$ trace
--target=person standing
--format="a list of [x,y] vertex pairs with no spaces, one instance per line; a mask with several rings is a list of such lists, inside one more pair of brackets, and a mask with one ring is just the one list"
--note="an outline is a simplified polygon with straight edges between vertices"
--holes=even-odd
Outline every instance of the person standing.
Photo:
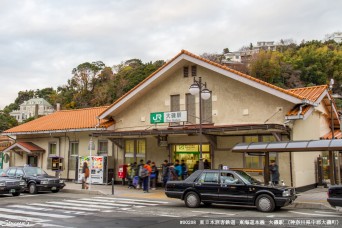
[[175,164],[174,168],[177,174],[178,179],[179,178],[182,177],[182,168],[180,164],[179,165],[179,161],[178,158],[175,162]]
[[199,168],[199,161],[196,161],[196,163],[193,168],[193,172],[197,171]]
[[150,192],[149,191],[149,183],[150,175],[152,170],[150,165],[151,163],[151,162],[149,159],[143,167],[141,172],[141,176],[143,181],[143,191],[146,193]]
[[169,178],[169,167],[168,160],[164,160],[163,164],[162,165],[162,173],[163,187],[165,187],[167,182]]
[[87,183],[87,180],[90,174],[87,162],[85,162],[83,163],[82,172],[84,176],[82,180],[82,189],[88,189],[89,187]]
[[158,169],[156,165],[155,166],[155,162],[152,162],[151,165],[151,173],[150,177],[151,181],[151,190],[156,190],[156,185],[158,177]]
[[141,176],[141,171],[144,166],[144,161],[145,160],[141,159],[139,165],[138,163],[136,175],[137,176],[139,177],[139,182],[137,186],[137,188],[138,190],[141,186],[142,188],[143,178]]
[[188,174],[188,167],[184,160],[181,160],[182,174],[182,180],[185,180],[187,178]]
[[271,176],[271,180],[274,185],[278,185],[279,183],[280,174],[279,172],[279,168],[275,161],[276,160],[271,160],[271,163],[269,169]]

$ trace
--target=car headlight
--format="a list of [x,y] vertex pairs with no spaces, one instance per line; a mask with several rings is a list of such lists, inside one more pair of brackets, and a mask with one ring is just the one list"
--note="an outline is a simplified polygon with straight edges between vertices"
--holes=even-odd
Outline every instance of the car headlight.
[[43,180],[42,179],[41,184],[48,184],[48,180]]
[[0,182],[0,186],[6,186],[6,183],[2,182]]
[[291,195],[291,194],[290,190],[284,190],[282,195],[283,197],[287,197]]
[[59,183],[62,184],[64,183],[64,180],[60,180]]
[[25,181],[21,181],[20,184],[21,186],[25,186],[26,184],[26,182]]

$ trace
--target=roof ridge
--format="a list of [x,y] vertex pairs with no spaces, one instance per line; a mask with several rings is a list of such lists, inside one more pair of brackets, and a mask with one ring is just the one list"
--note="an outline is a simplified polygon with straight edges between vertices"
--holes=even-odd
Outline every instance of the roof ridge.
[[328,87],[328,85],[316,85],[316,86],[302,87],[297,88],[287,89],[288,90],[293,90],[306,89],[313,88],[324,87]]
[[76,111],[80,111],[92,109],[109,108],[108,107],[110,106],[101,106],[97,107],[91,107],[78,109],[74,109],[62,110],[56,112],[65,112]]

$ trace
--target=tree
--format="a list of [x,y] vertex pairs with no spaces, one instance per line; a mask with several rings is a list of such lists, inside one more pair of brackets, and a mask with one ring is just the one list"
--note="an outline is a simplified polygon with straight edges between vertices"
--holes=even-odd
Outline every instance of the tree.
[[10,114],[4,112],[0,112],[0,132],[4,131],[13,127],[17,126],[18,124],[17,120],[13,117],[9,115]]

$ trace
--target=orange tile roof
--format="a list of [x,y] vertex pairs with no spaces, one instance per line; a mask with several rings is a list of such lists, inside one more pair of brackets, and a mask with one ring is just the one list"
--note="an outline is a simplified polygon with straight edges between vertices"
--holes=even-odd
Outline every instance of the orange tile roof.
[[[316,86],[300,88],[290,89],[288,90],[291,91],[293,93],[303,96],[304,98],[313,102],[317,102],[318,100],[325,91],[327,90],[328,86],[326,85],[319,85],[321,86]],[[295,107],[286,114],[286,116],[294,116],[298,115],[300,109],[300,105],[296,105]],[[307,105],[303,107],[302,108],[301,116],[307,113],[310,109],[312,107],[311,105]]]
[[327,85],[321,85],[319,86],[308,87],[291,89],[287,90],[293,93],[301,96],[311,101],[316,102],[317,100],[328,87]]
[[30,151],[44,151],[46,150],[42,148],[31,142],[18,142],[16,143],[22,146]]
[[[73,110],[65,110],[59,111],[49,115],[41,117],[35,120],[29,122],[4,131],[3,133],[9,133],[32,132],[37,132],[65,130],[74,130],[81,129],[94,128],[98,123],[97,116],[102,112],[107,109],[108,105],[103,107],[98,107],[81,109]],[[115,123],[111,120],[107,121],[101,119],[99,127],[107,127]]]
[[274,89],[294,97],[300,99],[304,99],[306,98],[301,95],[293,92],[292,91],[281,88],[274,85],[261,80],[248,75],[232,69],[230,68],[201,57],[191,53],[185,50],[183,50],[173,58],[166,63],[161,67],[146,78],[133,88],[121,97],[108,107],[108,109],[103,111],[99,116],[119,102],[143,84],[148,80],[159,72],[171,63],[176,59],[183,54],[184,54],[197,59],[203,61],[212,65],[228,71],[258,83]]
[[[334,139],[341,139],[342,137],[342,135],[341,130],[335,130],[334,133]],[[320,138],[323,139],[332,139],[332,131],[331,131],[322,137]]]

